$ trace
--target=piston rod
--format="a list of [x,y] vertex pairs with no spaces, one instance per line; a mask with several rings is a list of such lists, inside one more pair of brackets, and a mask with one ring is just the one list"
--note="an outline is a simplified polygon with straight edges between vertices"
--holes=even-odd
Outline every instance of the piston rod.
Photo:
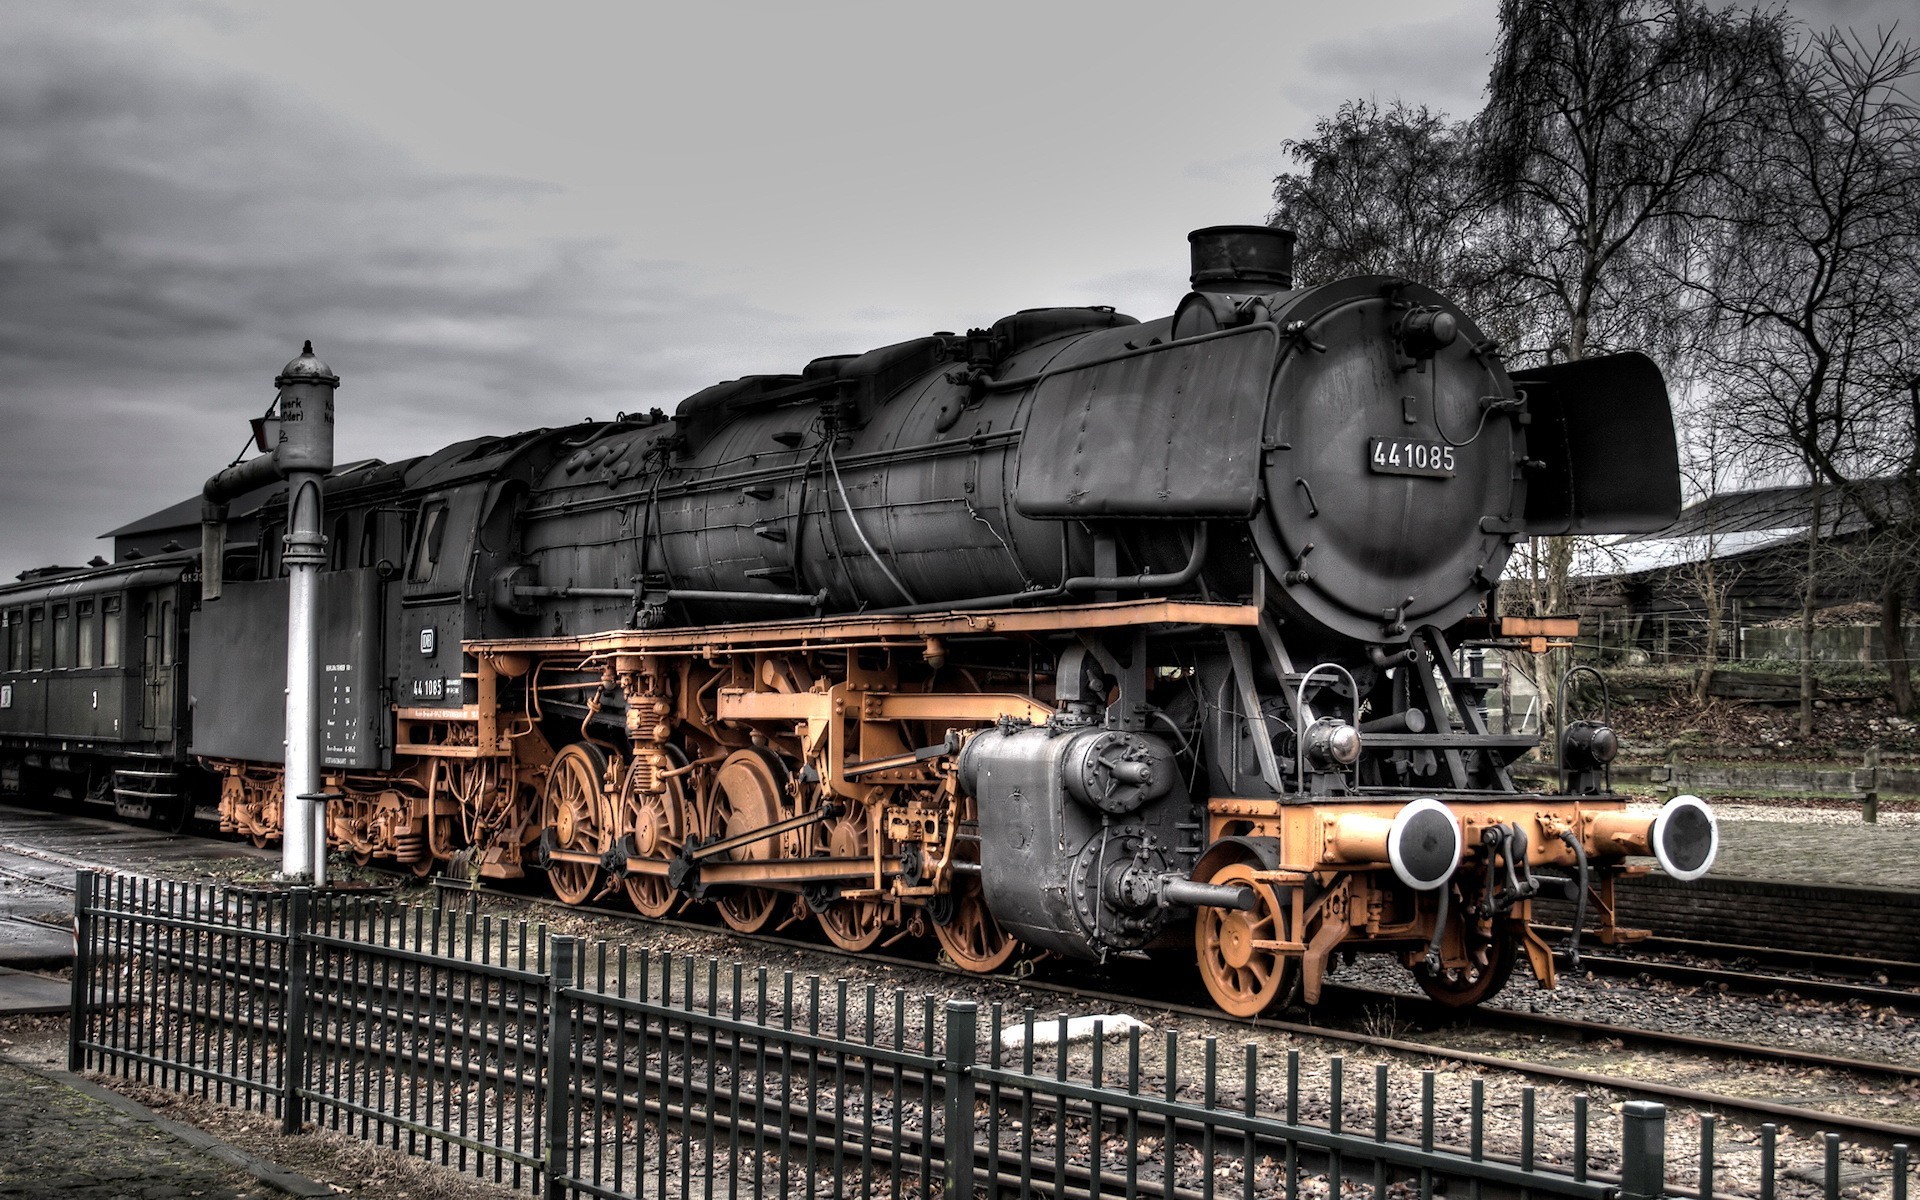
[[1242,911],[1252,911],[1257,907],[1258,899],[1253,889],[1242,886],[1204,883],[1177,876],[1164,877],[1160,896],[1164,904],[1194,907],[1211,907]]

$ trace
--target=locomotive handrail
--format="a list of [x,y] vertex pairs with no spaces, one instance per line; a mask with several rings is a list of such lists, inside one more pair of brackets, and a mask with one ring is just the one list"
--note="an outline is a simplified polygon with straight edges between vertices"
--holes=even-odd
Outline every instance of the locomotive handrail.
[[[819,608],[825,604],[829,594],[824,590],[811,594],[789,593],[769,593],[689,589],[668,589],[664,594],[668,601],[723,603],[752,602]],[[512,589],[515,598],[540,599],[593,598],[598,599],[632,599],[633,589],[627,588],[583,587],[548,585],[521,585]]]
[[1082,576],[1068,578],[1054,587],[1014,593],[864,611],[869,615],[911,615],[934,612],[982,609],[1065,596],[1077,592],[1112,590],[1147,590],[1181,587],[1197,577],[1206,557],[1208,546],[1208,526],[1204,521],[1195,523],[1195,535],[1187,563],[1177,571],[1157,574],[1146,573],[1130,576]]
[[[955,454],[974,448],[1016,441],[1026,432],[1022,425],[968,436],[887,449],[836,456],[836,461],[850,470],[866,465],[906,462]],[[660,479],[656,491],[659,498],[672,498],[693,493],[731,490],[752,482],[788,478],[792,468],[786,464],[733,471],[727,474],[694,475],[694,468],[683,465],[672,468],[686,476],[670,484]],[[528,517],[567,515],[618,507],[632,502],[635,493],[618,491],[584,498],[528,507],[522,514]],[[735,461],[747,461],[765,456],[744,455]]]
[[1016,390],[1031,386],[1057,375],[1095,367],[1180,347],[1189,346],[1253,332],[1267,332],[1273,334],[1278,345],[1282,332],[1276,321],[1264,321],[1182,338],[1171,339],[1121,351],[1108,355],[1061,365],[1051,365],[1030,375],[987,381],[981,385],[985,391]]

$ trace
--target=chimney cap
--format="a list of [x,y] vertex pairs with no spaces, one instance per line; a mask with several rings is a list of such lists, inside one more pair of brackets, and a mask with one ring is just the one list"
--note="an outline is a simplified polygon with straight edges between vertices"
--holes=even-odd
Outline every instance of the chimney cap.
[[307,339],[300,354],[287,363],[275,380],[276,386],[286,386],[293,383],[308,382],[337,385],[340,379],[315,355],[311,341]]

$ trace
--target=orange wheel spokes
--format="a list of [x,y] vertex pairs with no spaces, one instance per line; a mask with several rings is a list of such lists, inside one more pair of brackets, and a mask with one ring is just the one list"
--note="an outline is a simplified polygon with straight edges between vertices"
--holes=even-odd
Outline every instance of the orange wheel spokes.
[[728,926],[741,933],[758,933],[771,922],[781,896],[779,892],[765,888],[736,888],[715,895],[715,906]]
[[[598,856],[603,851],[604,829],[601,786],[606,764],[605,754],[591,744],[579,743],[564,748],[556,757],[549,772],[542,804],[543,824],[551,834],[556,851]],[[556,896],[569,905],[583,904],[594,895],[602,873],[599,863],[556,859],[547,864],[549,883]]]
[[1195,926],[1196,952],[1204,984],[1220,1009],[1236,1016],[1251,1017],[1263,1012],[1280,996],[1288,971],[1288,958],[1271,944],[1285,940],[1285,916],[1278,893],[1269,885],[1255,878],[1251,864],[1233,863],[1216,872],[1210,882],[1221,885],[1249,887],[1256,895],[1256,908],[1250,912],[1206,907],[1197,911]]
[[647,875],[629,872],[624,879],[624,888],[630,904],[642,915],[654,918],[664,917],[673,909],[677,896],[665,876]]
[[936,937],[946,954],[962,969],[976,973],[991,973],[1002,969],[1017,951],[1019,942],[1001,928],[986,904],[978,884],[970,881],[953,894],[954,912],[950,922],[935,925]]
[[[684,795],[676,779],[665,791],[630,793],[624,812],[621,833],[630,843],[636,857],[652,860],[671,859],[677,856],[685,840]],[[655,918],[664,917],[672,911],[679,898],[665,875],[630,868],[624,878],[624,889],[629,902],[642,915]]]
[[[999,971],[1012,959],[1019,948],[1019,942],[1003,930],[987,905],[979,876],[954,873],[949,898],[953,906],[951,917],[945,924],[934,923],[935,936],[948,957],[958,966],[970,972],[984,974]],[[967,835],[957,839],[954,853],[958,860],[973,864],[978,862],[977,822],[971,798],[960,795],[955,801],[956,809],[953,819],[960,823],[956,832]]]
[[667,862],[677,856],[685,840],[686,800],[679,778],[661,780],[660,773],[684,761],[671,746],[652,745],[637,748],[622,785],[615,836],[628,855],[622,887],[630,904],[642,915],[659,918],[671,912],[680,899],[664,872]]
[[[782,798],[785,769],[770,753],[756,749],[743,749],[732,753],[716,772],[702,814],[703,835],[708,841],[744,836],[778,822],[784,814]],[[760,933],[772,920],[783,893],[763,887],[740,886],[718,889],[712,897],[719,914],[728,926],[742,933]],[[725,855],[725,861],[769,861],[776,855],[774,840],[749,841]]]
[[887,927],[885,910],[876,902],[864,900],[836,900],[818,911],[817,918],[822,929],[833,944],[848,951],[859,952],[870,949],[877,943]]
[[[872,948],[887,930],[889,912],[882,904],[869,900],[835,900],[816,910],[817,920],[830,941],[843,949],[858,952]],[[836,858],[869,858],[873,850],[872,812],[865,804],[849,803],[825,832],[827,850]]]

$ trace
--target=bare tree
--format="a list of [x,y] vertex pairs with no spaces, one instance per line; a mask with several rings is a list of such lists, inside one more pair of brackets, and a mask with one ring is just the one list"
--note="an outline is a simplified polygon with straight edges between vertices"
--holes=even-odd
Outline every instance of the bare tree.
[[[1692,0],[1503,0],[1487,106],[1478,121],[1486,187],[1501,200],[1514,271],[1557,316],[1560,349],[1573,360],[1621,346],[1660,350],[1675,327],[1682,295],[1662,260],[1690,236],[1730,154],[1749,127],[1761,68],[1781,39],[1783,18],[1774,13],[1711,9]],[[1545,548],[1545,602],[1550,611],[1563,609],[1576,546],[1568,539],[1552,539]]]
[[[1808,538],[1812,558],[1831,503],[1859,516],[1866,545],[1879,547],[1882,619],[1896,704],[1911,713],[1915,700],[1902,632],[1906,604],[1920,578],[1914,525],[1920,518],[1920,390],[1920,324],[1912,298],[1920,287],[1920,114],[1904,90],[1920,66],[1920,49],[1885,32],[1870,40],[1834,30],[1810,37],[1769,64],[1768,102],[1747,125],[1742,152],[1725,170],[1721,233],[1715,252],[1693,282],[1717,321],[1710,365],[1727,397],[1722,421],[1743,436],[1751,460],[1795,466],[1821,487]],[[1811,732],[1810,647],[1803,645],[1802,731]],[[1804,608],[1813,604],[1814,580],[1809,578]],[[1803,644],[1812,621],[1803,614]]]
[[1700,601],[1706,614],[1706,634],[1703,663],[1695,681],[1695,700],[1703,705],[1709,701],[1724,638],[1725,618],[1732,592],[1743,572],[1722,557],[1726,547],[1726,532],[1713,498],[1733,489],[1740,475],[1732,454],[1734,440],[1726,429],[1710,420],[1691,425],[1683,442],[1682,471],[1687,490],[1704,503],[1704,529],[1683,548],[1684,557],[1675,574],[1680,583]]
[[1311,136],[1282,143],[1293,168],[1275,177],[1269,223],[1298,232],[1297,278],[1308,285],[1367,273],[1397,276],[1432,286],[1461,304],[1489,336],[1524,353],[1544,348],[1541,323],[1529,288],[1515,272],[1503,218],[1478,166],[1480,155],[1474,122],[1452,120],[1444,113],[1396,99],[1383,107],[1374,100],[1348,100],[1331,116],[1318,119]]

